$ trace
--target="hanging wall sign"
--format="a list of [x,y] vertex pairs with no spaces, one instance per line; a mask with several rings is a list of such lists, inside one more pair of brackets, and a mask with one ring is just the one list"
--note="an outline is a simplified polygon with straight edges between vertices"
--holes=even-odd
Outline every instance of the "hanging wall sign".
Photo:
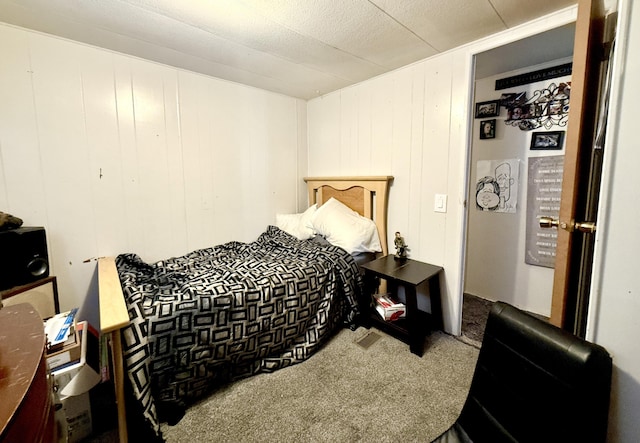
[[518,127],[522,130],[531,130],[543,127],[549,130],[555,126],[563,127],[567,125],[570,105],[571,82],[567,81],[559,84],[551,83],[547,87],[533,91],[532,97],[527,97],[525,93],[517,94],[518,100],[512,100],[511,96],[516,94],[503,94],[500,102],[507,103],[507,118],[504,124]]
[[523,74],[496,80],[495,85],[495,90],[500,90],[532,83],[564,76],[572,75],[572,63],[567,63],[565,64]]
[[540,228],[539,223],[540,216],[549,216],[557,219],[559,214],[563,172],[564,156],[529,157],[528,164],[527,208],[526,227],[525,264],[554,268],[555,263],[557,236],[557,229]]

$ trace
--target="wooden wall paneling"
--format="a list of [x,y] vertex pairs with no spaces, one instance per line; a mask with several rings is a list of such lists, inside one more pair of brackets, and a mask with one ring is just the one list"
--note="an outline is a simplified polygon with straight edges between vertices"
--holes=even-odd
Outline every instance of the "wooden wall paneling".
[[126,239],[121,250],[116,252],[130,252],[139,254],[144,259],[146,255],[146,241],[144,208],[139,204],[142,198],[138,160],[133,95],[132,70],[131,59],[114,55],[114,83],[117,114],[118,155],[117,160],[121,163],[122,173],[121,183],[122,192],[121,196],[114,196],[110,198],[122,198]]
[[[383,75],[373,80],[369,89],[371,96],[370,104],[371,108],[371,113],[369,125],[371,134],[369,151],[366,159],[363,159],[363,164],[368,165],[363,171],[363,175],[392,175],[392,150],[394,129],[393,112],[393,81],[391,76],[387,75]],[[387,244],[392,244],[391,235],[387,229]]]
[[[274,149],[269,142],[269,130],[266,119],[268,107],[268,98],[257,91],[246,91],[244,103],[249,103],[249,95],[253,95],[253,104],[247,111],[250,131],[245,131],[248,139],[241,144],[241,148],[244,152],[243,178],[242,182],[253,188],[253,192],[248,192],[248,188],[243,188],[240,211],[242,219],[246,220],[237,238],[247,241],[255,239],[267,226],[266,213],[272,203],[270,184],[270,158],[274,153]],[[287,176],[283,165],[283,179]],[[264,224],[258,222],[264,220]]]
[[297,172],[297,140],[295,99],[249,88],[254,106],[252,106],[256,130],[251,132],[250,175],[246,181],[253,184],[254,192],[245,194],[245,199],[243,209],[247,222],[244,235],[245,240],[252,240],[265,230],[267,226],[275,221],[274,207],[295,208],[296,202]]
[[212,204],[215,220],[214,231],[214,243],[230,238],[244,241],[244,207],[247,196],[256,182],[251,176],[249,156],[252,133],[256,124],[252,112],[252,105],[248,96],[248,90],[238,85],[227,87],[223,84],[214,83],[209,100],[217,101],[223,105],[210,110],[211,145],[214,149],[213,163],[209,171],[211,177],[210,181],[214,194]]
[[26,32],[8,27],[0,27],[0,52],[2,56],[2,69],[0,69],[0,101],[5,105],[0,107],[0,186],[0,210],[22,218],[26,225],[45,225],[47,219],[45,199],[45,190],[39,146],[38,127],[34,105],[32,79],[34,75],[29,56],[29,39]]
[[[395,178],[390,188],[389,195],[388,229],[390,238],[398,230],[406,237],[410,248],[413,240],[412,235],[409,231],[409,195],[410,191],[411,137],[412,120],[411,116],[412,110],[412,94],[413,74],[412,69],[407,68],[397,72],[392,83],[392,141],[389,151],[390,157],[391,173]],[[389,237],[389,245],[394,244]],[[390,252],[395,252],[392,248]]]
[[[170,169],[166,136],[166,111],[164,99],[164,86],[162,74],[163,67],[134,59],[131,64],[132,68],[132,83],[134,124],[140,192],[140,199],[138,203],[142,209],[142,219],[144,223],[145,251],[145,259],[154,261],[165,257],[171,248],[171,220],[169,214],[171,210],[170,188],[182,184],[169,182]],[[160,198],[163,204],[158,204]]]
[[268,185],[265,190],[268,205],[265,209],[263,222],[264,226],[258,229],[262,230],[269,224],[275,223],[275,217],[274,208],[278,212],[284,212],[285,209],[295,211],[297,204],[298,170],[298,137],[297,100],[292,100],[284,96],[269,94],[262,92],[265,96],[265,107],[262,112],[266,119],[266,131],[264,139],[269,153],[266,164],[257,168],[264,168]]
[[370,126],[372,131],[371,144],[371,150],[369,160],[369,166],[366,171],[367,175],[391,175],[392,169],[392,150],[394,129],[393,110],[393,77],[390,75],[383,75],[373,80],[372,85],[372,98],[371,103],[372,113]]
[[366,175],[371,174],[371,166],[372,142],[375,137],[377,131],[373,128],[372,122],[373,118],[373,98],[376,88],[374,82],[366,82],[357,86],[358,91],[357,104],[357,141],[351,154],[350,164],[352,165],[352,169],[356,175]]
[[419,246],[422,259],[435,264],[442,265],[445,245],[444,233],[446,218],[445,213],[434,212],[435,193],[447,194],[449,143],[449,134],[446,129],[451,125],[451,67],[449,61],[446,57],[442,57],[438,64],[425,60],[425,97],[423,154],[422,163],[422,180],[420,192],[421,225]]
[[[242,144],[245,151],[246,164],[244,182],[254,188],[254,196],[249,192],[243,192],[243,198],[241,211],[244,219],[248,221],[243,227],[243,231],[240,237],[247,241],[253,239],[266,228],[267,212],[273,203],[270,186],[272,184],[270,178],[270,159],[275,153],[277,148],[271,144],[273,134],[270,134],[271,130],[278,131],[276,127],[268,124],[268,110],[272,102],[267,95],[255,90],[247,90],[245,103],[254,102],[249,110],[251,131],[247,131],[249,137],[247,142]],[[285,180],[287,175],[285,167],[286,160],[283,164],[282,176]],[[289,163],[289,168],[293,167],[293,163]],[[258,222],[264,220],[264,225]],[[248,97],[252,95],[252,101]]]
[[[210,246],[221,242],[225,238],[238,238],[240,222],[239,214],[242,206],[242,188],[243,178],[242,167],[239,156],[243,142],[238,142],[237,137],[246,135],[250,129],[246,119],[241,118],[242,113],[238,109],[233,100],[234,94],[219,84],[207,82],[205,100],[198,101],[200,143],[199,147],[200,171],[203,193],[202,208],[209,223],[204,226],[203,234],[207,241],[206,245]],[[242,134],[235,134],[236,122],[240,118],[246,125]],[[210,106],[210,103],[217,103],[221,106]],[[231,193],[224,192],[231,188]]]
[[[234,100],[236,91],[227,89],[222,84],[207,82],[206,89],[206,99],[198,102],[200,141],[200,169],[203,191],[202,209],[211,223],[204,226],[203,233],[208,246],[219,243],[225,238],[238,238],[241,223],[239,215],[242,207],[243,177],[241,158],[243,142],[241,141],[251,129],[247,118],[242,115],[242,111]],[[241,133],[235,133],[238,119],[245,124]],[[237,100],[242,102],[242,96],[238,93]],[[220,106],[209,106],[215,102]],[[224,192],[230,188],[232,192]]]
[[338,175],[352,175],[350,172],[354,166],[354,161],[357,157],[353,152],[357,152],[358,130],[358,98],[359,88],[355,87],[351,87],[345,89],[340,92],[341,99],[340,110],[340,149],[338,159]]
[[422,232],[421,211],[422,197],[423,165],[424,125],[425,81],[425,62],[411,66],[412,76],[411,110],[411,125],[409,179],[409,200],[408,231],[406,240],[414,257],[421,257],[424,252],[420,249]]
[[[308,122],[307,102],[303,100],[296,100],[295,104],[296,108],[296,143],[297,149],[296,153],[297,165],[296,188],[296,209],[292,212],[302,212],[308,208],[308,196],[306,187],[303,181],[303,177],[309,176],[309,154],[308,143],[309,143],[307,122]],[[278,208],[279,211],[283,212]]]
[[90,48],[33,34],[30,37],[31,58],[34,72],[35,107],[37,116],[39,143],[42,162],[48,220],[47,235],[51,251],[50,255],[51,273],[57,275],[60,291],[61,310],[67,310],[81,304],[94,268],[83,266],[82,262],[95,252],[95,226],[93,222],[92,199],[90,184],[90,162],[86,130],[81,73],[83,57]]
[[96,231],[91,257],[116,254],[127,251],[127,224],[122,221],[127,220],[123,184],[123,166],[120,157],[120,139],[118,131],[118,111],[115,87],[114,56],[95,51],[87,51],[84,55],[81,71],[82,92],[89,162],[89,177],[91,186],[93,221]]
[[336,92],[308,102],[307,106],[309,142],[308,176],[328,176],[337,175],[337,163],[340,155],[341,125],[341,92]]
[[206,182],[204,174],[210,169],[213,162],[213,150],[209,142],[209,130],[203,130],[210,125],[205,112],[209,96],[208,87],[205,77],[183,71],[178,71],[178,80],[180,95],[180,134],[182,146],[185,205],[184,209],[185,223],[187,231],[187,242],[186,249],[190,251],[202,248],[209,244],[212,239],[207,236],[212,236],[213,216],[211,205],[213,194],[210,184]]
[[[187,226],[185,218],[185,186],[183,156],[183,148],[180,131],[180,86],[178,80],[178,72],[173,69],[162,69],[163,96],[164,110],[165,139],[167,156],[168,178],[167,205],[164,216],[168,219],[170,230],[162,236],[166,241],[166,247],[163,251],[164,257],[184,254],[188,252],[187,243]],[[166,238],[170,234],[171,239]]]

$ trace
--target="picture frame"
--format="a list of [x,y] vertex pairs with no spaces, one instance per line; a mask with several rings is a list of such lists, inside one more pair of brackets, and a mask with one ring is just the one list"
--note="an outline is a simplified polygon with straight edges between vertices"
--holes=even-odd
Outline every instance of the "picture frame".
[[518,105],[507,109],[507,120],[510,121],[517,120],[521,120],[530,118],[531,107],[528,105]]
[[502,93],[500,100],[500,104],[502,107],[509,108],[525,103],[527,100],[526,96],[526,92],[520,92],[516,93]]
[[490,120],[484,120],[480,121],[480,139],[494,139],[496,132],[496,119],[492,119]]
[[500,100],[493,100],[489,101],[479,102],[475,104],[475,118],[494,117],[499,116],[500,110]]
[[563,147],[563,143],[564,135],[565,131],[549,131],[547,132],[533,132],[531,140],[530,150],[561,150]]
[[506,108],[514,106],[516,102],[517,98],[517,94],[515,93],[503,93],[501,96],[500,100],[500,104],[501,106]]

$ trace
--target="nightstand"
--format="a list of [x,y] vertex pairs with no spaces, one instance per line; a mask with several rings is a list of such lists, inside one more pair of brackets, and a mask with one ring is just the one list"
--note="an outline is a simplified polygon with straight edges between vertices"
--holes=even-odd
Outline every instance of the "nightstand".
[[[367,328],[373,325],[388,333],[397,337],[409,344],[411,352],[422,357],[427,329],[442,329],[442,317],[440,279],[441,267],[406,258],[397,260],[392,254],[381,258],[361,265],[365,272],[365,289],[359,304],[363,313],[362,324]],[[393,321],[385,321],[375,310],[372,306],[372,296],[378,288],[376,277],[387,281],[390,290],[394,290],[399,286],[404,287],[406,300],[406,318]],[[431,314],[417,310],[417,287],[424,283],[428,285],[431,304]]]

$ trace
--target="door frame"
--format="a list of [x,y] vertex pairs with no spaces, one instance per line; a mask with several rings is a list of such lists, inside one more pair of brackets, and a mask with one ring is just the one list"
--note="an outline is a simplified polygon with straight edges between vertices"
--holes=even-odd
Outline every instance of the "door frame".
[[[583,233],[572,229],[574,219],[579,222],[587,221],[597,222],[597,214],[586,215],[588,204],[587,197],[594,191],[597,199],[600,192],[599,169],[597,178],[591,179],[589,169],[594,161],[593,152],[594,137],[598,127],[602,81],[600,76],[608,74],[600,72],[602,54],[598,50],[604,39],[606,11],[602,0],[580,0],[576,25],[576,41],[574,47],[574,71],[577,81],[572,82],[572,108],[577,109],[576,113],[570,113],[566,137],[565,164],[560,207],[558,218],[560,225],[557,229],[557,248],[553,287],[550,322],[583,337],[586,318],[582,324],[580,317],[582,311],[579,304],[588,304],[593,266],[593,246],[596,235]],[[565,222],[570,228],[560,228]]]
[[466,83],[468,87],[466,95],[466,111],[465,115],[466,147],[463,155],[460,175],[463,179],[459,198],[465,203],[461,212],[458,225],[460,229],[460,238],[459,274],[457,292],[458,297],[457,304],[457,318],[453,317],[452,332],[455,336],[461,334],[463,296],[465,284],[467,245],[468,212],[472,205],[467,200],[469,185],[471,178],[471,152],[473,145],[473,121],[475,70],[475,57],[481,53],[493,49],[572,23],[576,22],[578,8],[577,4],[543,17],[520,28],[507,30],[491,38],[473,45],[469,50],[466,60],[467,72]]
[[[616,149],[605,149],[604,151],[598,208],[598,229],[595,234],[592,274],[590,289],[590,300],[588,308],[585,337],[587,341],[596,342],[597,326],[597,320],[601,298],[601,289],[602,269],[604,265],[604,259],[605,245],[602,238],[606,228],[613,173],[607,165],[612,164]],[[618,122],[618,115],[622,98],[622,89],[624,70],[624,59],[627,52],[627,38],[629,25],[631,17],[631,0],[619,0],[617,6],[618,13],[616,31],[616,41],[611,64],[611,79],[609,99],[608,126],[605,142],[605,146],[613,147],[617,145]]]

